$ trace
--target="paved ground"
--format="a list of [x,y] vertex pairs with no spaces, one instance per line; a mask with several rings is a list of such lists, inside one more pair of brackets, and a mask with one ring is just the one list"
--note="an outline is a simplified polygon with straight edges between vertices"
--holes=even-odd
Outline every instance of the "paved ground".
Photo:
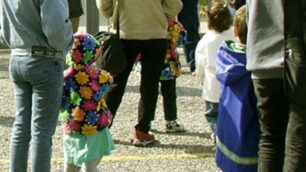
[[[187,133],[171,134],[165,133],[165,125],[163,116],[162,101],[161,96],[159,96],[155,120],[153,124],[153,131],[161,143],[147,148],[134,147],[130,142],[130,136],[136,123],[137,103],[139,96],[139,73],[133,72],[130,77],[127,88],[113,126],[111,130],[116,144],[116,149],[112,156],[104,157],[99,167],[100,171],[113,172],[153,172],[161,172],[176,171],[184,172],[195,171],[214,172],[219,171],[215,165],[214,160],[214,152],[212,152],[213,141],[210,138],[210,130],[206,122],[203,114],[204,108],[204,103],[200,96],[201,94],[201,86],[197,83],[196,78],[189,73],[187,68],[184,64],[184,58],[181,57],[183,65],[183,75],[177,79],[177,92],[178,96],[177,100],[179,121],[187,128]],[[0,147],[0,172],[4,171],[8,171],[8,152],[10,132],[14,118],[14,106],[11,81],[9,81],[7,67],[8,69],[9,52],[1,49],[0,54],[0,132],[1,136]],[[62,135],[61,125],[58,124],[54,140],[52,163],[52,172],[61,172],[63,168]]]

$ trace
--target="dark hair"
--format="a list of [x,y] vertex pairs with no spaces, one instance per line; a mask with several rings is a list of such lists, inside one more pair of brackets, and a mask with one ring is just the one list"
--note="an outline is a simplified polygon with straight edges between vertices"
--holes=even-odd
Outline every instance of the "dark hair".
[[220,33],[230,28],[232,22],[231,17],[230,11],[229,10],[227,4],[226,4],[222,2],[216,1],[217,2],[213,2],[207,12],[208,22],[208,28],[216,31]]
[[235,15],[234,18],[233,24],[237,32],[239,38],[242,44],[246,44],[247,36],[247,31],[246,14],[246,5],[243,5],[237,10]]

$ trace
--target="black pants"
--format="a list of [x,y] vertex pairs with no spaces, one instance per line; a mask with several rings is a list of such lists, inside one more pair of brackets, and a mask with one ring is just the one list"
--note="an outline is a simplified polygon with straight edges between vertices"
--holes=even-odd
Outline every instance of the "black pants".
[[150,130],[150,122],[154,119],[155,113],[156,104],[158,95],[158,89],[159,79],[163,62],[164,60],[167,48],[167,39],[154,39],[152,40],[122,40],[128,63],[127,68],[122,72],[115,76],[114,77],[114,82],[106,92],[105,97],[106,103],[115,118],[115,116],[118,108],[122,100],[127,82],[129,76],[136,58],[137,54],[141,53],[142,56],[141,61],[142,68],[141,71],[140,98],[138,108],[138,123],[135,127],[136,130],[147,132]]
[[174,80],[166,80],[160,81],[161,85],[161,93],[163,97],[163,101],[164,117],[166,121],[170,121],[178,119],[177,118],[177,112],[176,97],[177,99],[176,90],[176,79],[172,79]]
[[306,170],[306,107],[302,105],[289,100],[287,96],[284,94],[283,81],[282,79],[263,79],[259,80],[253,80],[255,91],[258,100],[257,107],[258,105],[260,127],[259,158],[259,165],[258,170],[261,172],[302,172]]

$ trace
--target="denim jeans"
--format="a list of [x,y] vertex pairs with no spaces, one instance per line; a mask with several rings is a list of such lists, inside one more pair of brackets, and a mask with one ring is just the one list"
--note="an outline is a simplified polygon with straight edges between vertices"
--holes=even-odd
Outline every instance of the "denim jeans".
[[59,58],[34,57],[28,56],[13,56],[10,61],[9,72],[10,70],[10,77],[14,86],[14,93],[16,112],[13,127],[10,146],[10,172],[26,172],[29,150],[30,145],[31,147],[32,172],[50,172],[50,166],[52,143],[52,135],[54,134],[57,122],[61,100],[63,77],[63,59]]
[[284,94],[283,79],[253,79],[255,91],[258,101],[257,105],[259,114],[260,131],[259,152],[259,163],[258,170],[261,172],[304,172],[306,168],[306,108],[303,104],[292,101]]
[[217,126],[218,114],[218,103],[208,102],[210,101],[205,101],[206,105],[205,117],[211,129],[213,134],[214,134],[215,137],[216,135]]
[[161,93],[163,98],[163,102],[164,116],[165,120],[168,121],[176,120],[177,118],[177,108],[176,101],[177,97],[176,92],[176,79],[172,79],[174,80],[166,80],[160,81],[161,87]]

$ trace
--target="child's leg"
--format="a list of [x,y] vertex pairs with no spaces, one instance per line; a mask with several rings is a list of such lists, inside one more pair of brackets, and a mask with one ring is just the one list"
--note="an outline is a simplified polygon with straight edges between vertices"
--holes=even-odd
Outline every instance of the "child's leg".
[[160,81],[161,85],[161,91],[163,98],[164,117],[166,121],[172,121],[177,119],[177,112],[176,97],[177,99],[176,90],[176,81],[175,79],[173,80],[168,80]]
[[98,172],[98,167],[97,169],[99,162],[100,164],[100,162],[102,158],[103,157],[99,158],[98,158],[94,160],[86,162],[87,163],[83,163],[82,168],[83,168],[82,171],[85,172]]
[[213,135],[214,142],[215,140],[216,132],[217,128],[218,112],[218,103],[208,102],[210,101],[205,101],[206,105],[206,109],[205,114],[204,112],[207,121],[211,129],[214,136]]
[[168,80],[160,81],[161,85],[161,91],[163,98],[164,117],[167,122],[166,123],[166,132],[180,132],[185,131],[184,126],[180,124],[176,121],[177,119],[177,112],[176,97],[177,99],[176,90],[176,80],[174,79],[172,80]]
[[81,168],[81,167],[71,164],[65,164],[64,171],[65,172],[79,172]]

